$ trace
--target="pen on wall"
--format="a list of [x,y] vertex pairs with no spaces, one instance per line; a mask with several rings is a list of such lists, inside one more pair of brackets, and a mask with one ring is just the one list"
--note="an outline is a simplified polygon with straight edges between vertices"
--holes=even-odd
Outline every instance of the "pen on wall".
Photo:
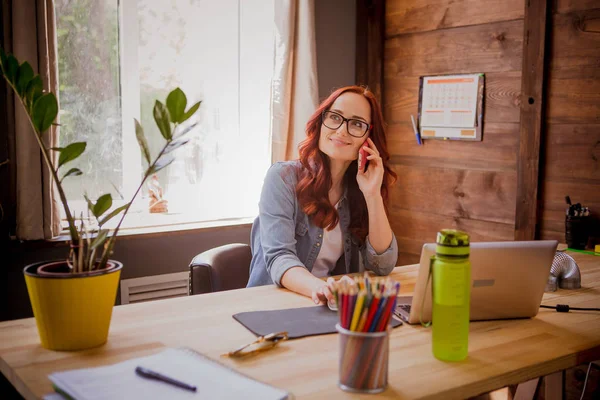
[[191,391],[196,392],[197,389],[196,386],[191,385],[166,376],[159,373],[140,366],[135,369],[136,374],[142,377],[149,379],[157,380]]
[[413,128],[418,145],[421,145],[422,143],[421,137],[416,125],[413,115],[411,115],[411,119]]

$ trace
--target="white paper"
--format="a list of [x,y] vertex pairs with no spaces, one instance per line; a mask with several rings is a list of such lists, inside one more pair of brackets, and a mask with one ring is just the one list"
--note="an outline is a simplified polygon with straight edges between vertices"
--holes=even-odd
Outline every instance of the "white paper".
[[[90,400],[111,399],[258,399],[285,399],[288,395],[285,391],[272,387],[244,376],[222,365],[188,349],[168,349],[155,355],[130,360],[110,366],[75,370],[51,374],[49,378],[57,387],[73,398]],[[136,366],[141,366],[197,387],[197,391],[193,392],[159,381],[151,380],[138,376],[135,372]]]
[[420,124],[423,130],[427,127],[472,128],[476,126],[477,92],[479,79],[479,75],[474,74],[470,75],[458,75],[434,77],[426,77],[423,81],[423,92],[421,106],[421,119]]

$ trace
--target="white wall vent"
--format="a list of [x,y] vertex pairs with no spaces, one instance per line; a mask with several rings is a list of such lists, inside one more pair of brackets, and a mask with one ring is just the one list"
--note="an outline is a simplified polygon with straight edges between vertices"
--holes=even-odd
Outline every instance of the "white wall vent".
[[188,296],[188,288],[189,272],[181,272],[179,273],[174,273],[122,280],[121,283],[121,304],[128,304],[175,297]]

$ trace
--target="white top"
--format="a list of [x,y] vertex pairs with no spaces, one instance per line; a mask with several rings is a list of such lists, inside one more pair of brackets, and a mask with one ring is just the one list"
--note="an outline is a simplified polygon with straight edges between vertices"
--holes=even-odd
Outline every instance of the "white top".
[[342,234],[339,222],[331,232],[326,229],[323,230],[323,240],[320,251],[313,265],[312,274],[319,278],[328,276],[335,267],[336,263],[343,253],[343,243]]

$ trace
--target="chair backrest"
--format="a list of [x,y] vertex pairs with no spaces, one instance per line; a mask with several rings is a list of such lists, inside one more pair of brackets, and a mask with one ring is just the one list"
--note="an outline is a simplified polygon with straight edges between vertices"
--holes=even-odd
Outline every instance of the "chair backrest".
[[246,287],[249,277],[249,269],[252,256],[250,246],[246,244],[235,243],[214,248],[206,251],[196,256],[190,264],[189,281],[189,295],[207,293],[228,290],[237,289]]

